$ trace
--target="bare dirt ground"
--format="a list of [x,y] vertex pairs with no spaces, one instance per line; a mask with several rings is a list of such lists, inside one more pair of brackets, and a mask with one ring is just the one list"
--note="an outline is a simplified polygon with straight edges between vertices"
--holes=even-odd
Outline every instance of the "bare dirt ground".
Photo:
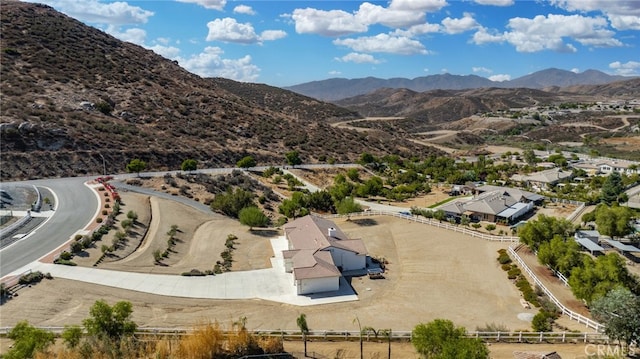
[[[121,300],[131,301],[134,308],[134,320],[144,327],[188,327],[202,321],[215,320],[225,323],[242,316],[249,318],[249,328],[272,329],[296,329],[295,318],[304,312],[312,329],[353,330],[353,319],[358,316],[363,325],[409,331],[415,324],[438,318],[447,318],[472,330],[487,323],[503,324],[512,330],[529,329],[530,323],[519,320],[516,315],[524,311],[519,304],[520,294],[499,267],[496,260],[496,251],[506,244],[492,243],[396,218],[381,216],[358,221],[340,220],[336,222],[351,238],[363,238],[371,255],[386,258],[389,262],[386,279],[353,278],[351,282],[361,300],[354,302],[301,308],[289,305],[256,300],[252,301],[199,300],[165,297],[58,279],[47,281],[20,291],[19,296],[0,307],[0,326],[11,326],[23,318],[36,325],[79,324],[88,314],[88,310],[95,300],[104,299],[111,303]],[[153,219],[149,226],[150,243],[143,243],[138,252],[123,260],[104,264],[105,268],[133,271],[178,272],[195,267],[201,269],[213,265],[220,252],[220,244],[230,232],[239,236],[240,244],[234,257],[233,270],[259,268],[272,254],[264,244],[266,237],[255,235],[234,221],[212,214],[210,219],[199,225],[185,225],[181,216],[194,217],[184,206],[169,202],[159,205],[156,212],[152,201]],[[177,222],[184,231],[184,241],[190,245],[170,255],[176,262],[165,267],[153,265],[150,252],[159,240],[160,247],[166,243],[165,229]],[[132,206],[133,197],[125,197],[124,202]],[[186,237],[192,226],[193,238]]]
[[635,136],[633,137],[614,137],[601,140],[602,142],[613,145],[622,147],[626,149],[626,151],[636,152],[640,152],[640,136]]

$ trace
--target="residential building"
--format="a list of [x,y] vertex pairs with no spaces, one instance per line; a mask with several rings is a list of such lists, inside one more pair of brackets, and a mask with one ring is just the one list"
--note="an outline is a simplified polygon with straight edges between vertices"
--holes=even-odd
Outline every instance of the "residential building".
[[339,290],[340,278],[343,272],[365,270],[367,253],[364,243],[361,239],[349,239],[332,221],[315,216],[309,215],[297,219],[283,226],[285,236],[288,242],[288,250],[283,251],[285,270],[293,273],[294,284],[297,288],[297,294],[306,294],[335,291]]
[[542,189],[554,186],[558,183],[566,179],[570,179],[573,175],[572,171],[567,171],[560,168],[552,168],[549,169],[524,175],[516,174],[510,178],[514,181],[519,182],[526,186],[536,189]]

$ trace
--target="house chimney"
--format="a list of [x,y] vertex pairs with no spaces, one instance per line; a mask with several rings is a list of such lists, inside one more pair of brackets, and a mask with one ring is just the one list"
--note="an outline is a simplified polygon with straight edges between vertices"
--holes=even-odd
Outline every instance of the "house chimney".
[[328,229],[328,237],[334,237],[334,239],[337,232],[336,228],[331,227],[329,228]]

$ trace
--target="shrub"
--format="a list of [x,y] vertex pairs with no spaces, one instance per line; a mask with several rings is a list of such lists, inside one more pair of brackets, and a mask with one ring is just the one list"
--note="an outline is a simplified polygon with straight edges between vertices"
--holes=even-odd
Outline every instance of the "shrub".
[[77,241],[72,242],[70,246],[70,249],[72,253],[78,253],[82,251],[83,249],[83,245],[81,241],[75,240]]
[[74,262],[70,260],[60,259],[59,259],[55,261],[56,264],[72,266],[76,266],[78,265]]
[[532,324],[532,329],[537,332],[548,332],[552,330],[552,324],[553,320],[551,315],[545,311],[541,311],[533,317]]
[[205,276],[206,274],[197,269],[193,269],[188,272],[184,272],[180,275],[185,276]]
[[509,271],[512,267],[512,265],[510,264],[502,264],[501,267],[503,271]]
[[109,212],[105,209],[103,209],[101,213],[103,214],[101,215],[107,215],[108,213]]
[[508,278],[510,279],[514,279],[518,277],[521,273],[520,269],[514,266],[509,270],[508,271]]
[[76,234],[78,235],[75,235],[74,239],[77,240],[79,240],[84,237],[80,234]]
[[21,276],[19,280],[19,284],[26,285],[39,282],[44,278],[44,276],[41,272],[37,271]]
[[98,223],[102,223],[103,221],[103,219],[99,217],[99,218],[96,219],[97,224]]
[[162,259],[162,254],[160,250],[158,249],[156,249],[153,253],[155,263],[159,263]]
[[509,256],[509,255],[505,253],[506,254],[500,254],[500,255],[497,260],[501,264],[507,264],[512,262],[512,261]]
[[65,251],[64,251],[60,254],[60,258],[64,260],[69,260],[74,257],[73,256],[72,253]]

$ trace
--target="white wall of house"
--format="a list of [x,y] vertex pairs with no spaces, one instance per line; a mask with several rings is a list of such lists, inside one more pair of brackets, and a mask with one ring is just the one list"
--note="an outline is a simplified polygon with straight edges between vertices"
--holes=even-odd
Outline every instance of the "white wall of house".
[[335,276],[337,277],[317,278],[296,280],[297,292],[299,294],[307,294],[324,292],[333,291],[337,291],[339,288],[339,278],[341,277]]
[[347,271],[365,269],[366,267],[366,255],[357,255],[356,253],[348,251],[338,248],[330,248],[333,260],[336,266],[342,268],[343,271]]

